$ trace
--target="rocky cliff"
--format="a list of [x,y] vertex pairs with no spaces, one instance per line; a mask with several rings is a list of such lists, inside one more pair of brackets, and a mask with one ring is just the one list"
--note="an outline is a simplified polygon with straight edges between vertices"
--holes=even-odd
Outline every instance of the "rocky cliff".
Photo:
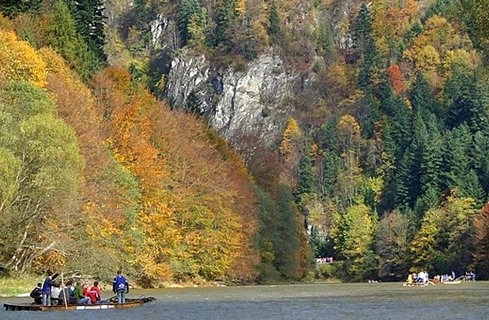
[[213,68],[205,57],[192,55],[189,51],[183,50],[172,60],[165,93],[173,106],[180,108],[187,108],[196,113],[205,115],[210,125],[224,137],[229,138],[243,133],[258,137],[268,144],[274,143],[279,136],[284,123],[293,107],[288,103],[296,77],[287,73],[280,58],[271,54],[262,55],[248,64],[244,70],[237,70],[232,67],[224,70]]
[[[270,145],[277,141],[281,134],[282,129],[293,107],[290,102],[293,95],[291,91],[298,76],[286,73],[283,61],[274,53],[263,54],[246,65],[240,64],[225,68],[219,61],[212,63],[202,55],[185,48],[178,49],[178,33],[173,19],[158,11],[148,23],[148,30],[152,37],[146,48],[146,55],[155,57],[164,55],[167,59],[165,63],[166,85],[163,98],[168,100],[173,108],[181,108],[200,115],[221,135],[232,142],[233,138],[243,134],[250,135]],[[122,43],[129,47],[131,35],[123,32],[124,26],[134,20],[135,4],[128,0],[106,0],[106,14],[108,18],[108,42],[113,44],[109,51],[109,60],[113,63],[120,63],[126,54],[116,47]],[[133,27],[130,32],[134,32]]]

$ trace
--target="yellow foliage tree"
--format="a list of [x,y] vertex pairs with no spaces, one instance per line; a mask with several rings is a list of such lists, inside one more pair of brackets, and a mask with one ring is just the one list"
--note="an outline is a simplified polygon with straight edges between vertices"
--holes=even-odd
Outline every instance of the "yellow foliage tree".
[[46,67],[44,62],[39,56],[36,51],[28,42],[20,40],[18,38],[13,32],[9,31],[0,30],[0,81],[25,81],[39,88],[44,88],[46,84]]
[[297,171],[298,163],[300,159],[300,148],[299,144],[302,137],[302,132],[297,122],[294,118],[290,118],[287,123],[286,127],[282,136],[282,141],[280,145],[279,150],[284,168],[284,169],[281,173],[280,181],[293,189],[295,189],[296,182],[297,178]]

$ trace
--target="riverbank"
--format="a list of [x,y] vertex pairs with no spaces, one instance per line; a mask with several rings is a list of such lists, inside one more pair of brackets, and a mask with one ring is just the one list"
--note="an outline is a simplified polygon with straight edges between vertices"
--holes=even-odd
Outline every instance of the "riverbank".
[[37,283],[41,281],[40,277],[36,276],[28,275],[24,275],[26,276],[18,277],[0,278],[0,297],[12,297],[27,293],[30,293]]
[[[0,297],[13,297],[28,296],[37,283],[43,281],[43,277],[34,275],[23,275],[25,276],[5,277],[0,277]],[[184,288],[209,287],[248,286],[251,284],[231,284],[217,281],[213,282],[209,282],[202,280],[198,281],[193,281],[177,283],[169,282],[162,283],[158,288]],[[333,284],[341,283],[341,281],[334,279],[316,279],[312,280],[297,283],[295,284]],[[101,282],[103,292],[104,291],[111,290],[110,284],[106,284]],[[132,289],[143,289],[132,283],[130,284]],[[287,284],[285,283],[277,283],[273,284],[269,283],[268,285],[274,285]]]

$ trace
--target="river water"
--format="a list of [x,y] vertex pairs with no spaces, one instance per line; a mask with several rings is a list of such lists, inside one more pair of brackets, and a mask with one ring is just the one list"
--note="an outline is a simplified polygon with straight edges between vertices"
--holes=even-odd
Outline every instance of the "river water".
[[[345,284],[312,284],[265,286],[196,288],[175,288],[148,290],[132,290],[128,297],[150,296],[157,297],[156,301],[135,309],[113,310],[65,311],[42,312],[22,311],[0,311],[0,320],[38,319],[61,320],[65,319],[84,320],[91,320],[95,319],[112,320],[134,319],[138,320],[209,319],[217,320],[283,319],[372,319],[378,320],[391,319],[401,320],[412,319],[420,320],[429,319],[462,319],[467,320],[476,319],[485,320],[489,319],[489,282],[468,282],[457,285],[442,285],[419,287],[404,287],[399,283]],[[1,303],[27,302],[31,300],[24,298],[0,298]]]

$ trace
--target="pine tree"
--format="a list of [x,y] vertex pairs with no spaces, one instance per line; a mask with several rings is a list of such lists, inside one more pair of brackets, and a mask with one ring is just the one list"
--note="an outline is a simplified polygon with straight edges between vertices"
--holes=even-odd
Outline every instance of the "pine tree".
[[104,50],[104,46],[106,42],[104,29],[106,17],[104,14],[105,6],[103,0],[68,0],[68,6],[74,19],[75,19],[77,32],[84,40],[88,45],[91,51],[93,51],[100,63],[105,64],[107,60],[107,56]]
[[489,157],[487,156],[489,153],[489,137],[486,132],[477,131],[474,135],[473,143],[473,147],[471,151],[470,158],[472,162],[471,166],[476,172],[480,182],[485,194],[489,193]]
[[188,33],[188,44],[196,48],[204,48],[206,43],[206,35],[207,13],[203,7],[199,12],[193,14],[191,17],[187,27]]
[[366,115],[360,119],[361,128],[362,136],[367,139],[372,138],[375,132],[377,122],[381,119],[382,115],[380,109],[380,102],[374,95],[369,92],[368,91],[364,101],[365,105],[365,109]]
[[362,3],[352,26],[351,35],[352,33],[352,43],[354,50],[358,51],[359,55],[364,55],[373,41],[373,29],[372,25],[373,21],[370,11],[368,7],[365,3]]
[[429,113],[435,114],[439,119],[443,119],[443,115],[441,113],[437,108],[435,99],[429,83],[423,73],[418,72],[415,78],[412,86],[411,95],[411,103],[415,112],[419,112],[423,119],[426,121]]
[[456,68],[452,77],[446,81],[444,90],[447,98],[446,102],[448,110],[447,119],[447,126],[452,129],[465,122],[468,124],[472,132],[484,130],[488,125],[489,98],[487,92],[487,85],[482,82],[479,75],[471,71],[461,70],[461,68]]
[[332,200],[337,199],[337,192],[336,194],[339,173],[341,168],[341,161],[340,157],[336,154],[332,152],[327,152],[325,158],[323,169],[323,196]]
[[470,155],[469,150],[471,146],[472,136],[467,125],[463,124],[448,133],[446,139],[444,149],[444,161],[445,181],[446,187],[450,190],[460,189],[462,181],[466,179],[469,172],[469,157]]
[[296,201],[299,205],[303,201],[303,197],[310,193],[314,191],[314,179],[312,171],[312,163],[309,154],[303,154],[299,162],[299,173],[297,185],[296,196]]
[[297,272],[300,266],[299,258],[301,247],[300,233],[303,232],[303,226],[299,222],[297,210],[294,205],[294,199],[287,187],[280,185],[274,199],[271,194],[266,193],[262,190],[257,190],[259,213],[259,227],[257,236],[257,240],[261,256],[261,262],[258,268],[260,272],[258,279],[259,282],[277,281],[297,278]]
[[395,98],[392,102],[391,108],[393,109],[393,115],[390,122],[386,128],[385,133],[389,135],[389,139],[392,139],[392,143],[388,143],[388,147],[393,149],[390,150],[395,157],[396,164],[401,158],[402,160],[402,156],[409,145],[411,141],[413,135],[412,122],[412,116],[408,108],[405,104],[401,99]]
[[36,12],[40,11],[43,0],[2,0],[0,3],[0,12],[7,16],[14,16],[27,11]]
[[269,9],[269,26],[268,31],[270,36],[273,41],[278,41],[281,32],[280,23],[280,19],[277,8],[274,0],[272,2]]
[[185,46],[188,42],[190,38],[190,34],[189,29],[191,21],[193,16],[200,13],[200,5],[199,0],[183,0],[179,3],[178,10],[177,25],[180,33],[180,37],[182,46]]
[[54,3],[50,12],[52,23],[46,27],[48,34],[48,43],[59,51],[61,55],[70,62],[75,70],[81,78],[87,81],[92,76],[93,72],[101,67],[100,61],[89,47],[81,36],[77,34],[75,21],[70,13],[69,9],[63,0],[56,0]]
[[230,30],[234,20],[235,16],[234,8],[235,0],[224,0],[222,5],[219,7],[215,21],[216,27],[214,33],[214,46],[222,45],[226,47],[230,44],[231,38]]
[[373,35],[373,20],[368,6],[364,2],[362,4],[352,26],[351,34],[352,38],[353,53],[352,57],[354,61],[360,59],[358,82],[359,87],[365,90],[370,88],[373,84],[373,76],[378,63],[378,56]]
[[422,162],[421,166],[422,174],[421,180],[423,193],[430,189],[440,190],[442,179],[442,166],[443,142],[436,118],[432,115],[426,123],[426,129],[427,127],[426,135],[424,140]]

